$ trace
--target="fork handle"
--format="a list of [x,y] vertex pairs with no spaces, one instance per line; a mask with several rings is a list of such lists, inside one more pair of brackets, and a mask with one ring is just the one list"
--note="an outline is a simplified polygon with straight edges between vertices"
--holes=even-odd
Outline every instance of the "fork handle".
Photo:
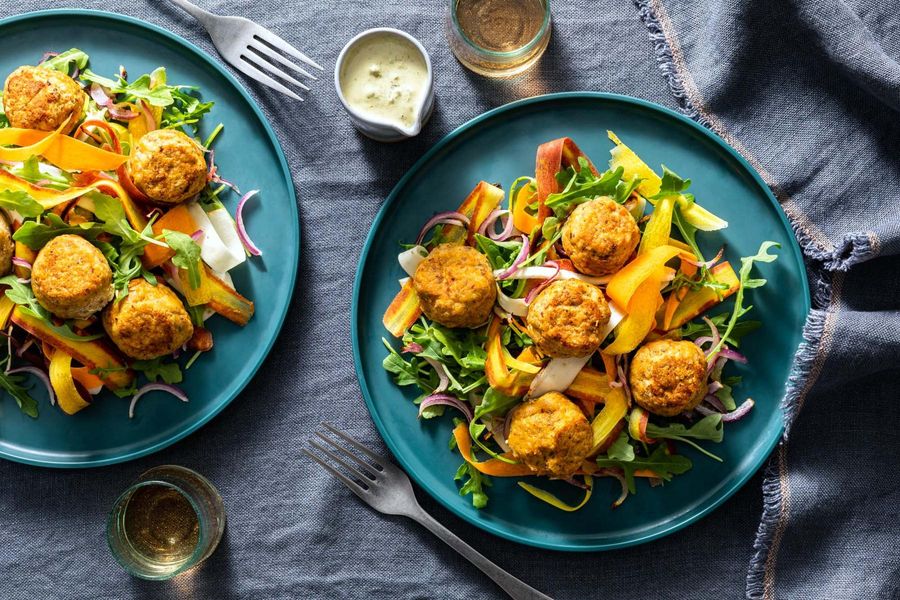
[[504,590],[513,600],[553,600],[553,599],[513,576],[484,556],[423,510],[419,510],[409,517],[421,524],[458,553],[468,560]]
[[216,15],[205,10],[187,0],[168,0],[178,6],[195,18],[198,21],[205,26],[211,21],[215,19]]

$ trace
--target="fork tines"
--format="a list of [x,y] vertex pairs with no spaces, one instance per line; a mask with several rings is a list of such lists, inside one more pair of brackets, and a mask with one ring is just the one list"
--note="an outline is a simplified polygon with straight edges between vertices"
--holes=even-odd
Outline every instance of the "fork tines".
[[[319,431],[315,432],[316,437],[326,444],[319,444],[316,440],[310,440],[309,444],[321,454],[320,456],[304,448],[303,453],[320,465],[340,480],[352,491],[361,497],[369,492],[370,488],[377,484],[378,475],[384,471],[385,459],[376,454],[349,436],[341,432],[326,422],[321,424],[330,432],[366,456],[370,461],[364,460],[333,438]],[[335,467],[335,462],[349,473],[350,478]],[[326,460],[322,455],[331,461]]]

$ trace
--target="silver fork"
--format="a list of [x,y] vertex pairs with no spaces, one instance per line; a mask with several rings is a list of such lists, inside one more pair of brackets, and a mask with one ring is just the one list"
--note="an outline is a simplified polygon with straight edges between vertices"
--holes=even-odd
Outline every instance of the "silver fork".
[[[478,552],[424,511],[418,503],[409,479],[405,473],[388,459],[373,452],[353,438],[339,431],[328,423],[322,423],[325,428],[367,457],[368,462],[329,436],[317,431],[315,435],[329,447],[310,440],[309,444],[330,461],[306,449],[302,450],[307,456],[320,465],[341,481],[355,494],[374,509],[384,514],[406,516],[421,524],[483,572],[515,600],[552,600],[551,598],[516,578]],[[349,477],[337,469],[332,463],[337,463],[348,472]]]
[[243,17],[219,16],[204,10],[187,0],[170,0],[197,19],[208,32],[215,47],[225,60],[235,68],[249,77],[297,100],[303,100],[300,96],[262,71],[265,71],[308,92],[309,87],[287,73],[283,67],[287,67],[302,76],[315,80],[315,76],[288,58],[292,57],[311,67],[322,70],[321,66],[274,33]]

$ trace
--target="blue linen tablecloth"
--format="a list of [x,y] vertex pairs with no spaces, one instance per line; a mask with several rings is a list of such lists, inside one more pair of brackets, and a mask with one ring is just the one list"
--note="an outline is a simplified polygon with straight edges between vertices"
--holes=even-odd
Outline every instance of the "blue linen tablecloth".
[[[900,414],[890,403],[896,396],[898,329],[898,221],[889,203],[898,188],[897,133],[899,39],[887,38],[900,24],[896,15],[862,2],[741,2],[655,1],[581,0],[553,5],[554,33],[547,54],[535,69],[513,82],[490,82],[467,72],[455,62],[442,35],[444,1],[290,3],[207,0],[203,7],[225,14],[242,14],[274,30],[330,68],[343,42],[363,28],[387,25],[405,29],[423,41],[435,63],[437,100],[434,116],[418,139],[394,145],[380,145],[356,134],[343,113],[327,76],[299,107],[253,82],[246,84],[273,122],[293,171],[304,232],[299,277],[289,317],[271,356],[245,392],[208,426],[171,448],[135,462],[95,470],[51,471],[0,461],[0,599],[239,598],[503,598],[501,592],[463,560],[414,523],[373,513],[317,468],[303,463],[299,450],[321,420],[334,422],[374,447],[384,449],[364,408],[353,370],[349,337],[349,301],[357,254],[374,214],[397,180],[428,147],[465,120],[508,101],[549,92],[585,89],[629,94],[681,109],[717,131],[755,163],[781,198],[807,253],[817,295],[787,412],[792,417],[804,406],[789,443],[775,453],[764,487],[762,473],[713,514],[686,529],[651,544],[604,554],[560,554],[523,547],[486,535],[419,495],[426,509],[501,566],[557,598],[837,598],[898,598],[898,478]],[[131,578],[118,568],[105,547],[104,518],[116,495],[145,468],[167,462],[200,470],[220,488],[229,514],[223,545],[204,565],[170,582],[154,583]],[[142,0],[115,8],[174,31],[216,55],[201,28],[183,13],[161,0]],[[60,7],[56,1],[3,2],[4,13]],[[110,9],[109,2],[79,1],[73,7]]]

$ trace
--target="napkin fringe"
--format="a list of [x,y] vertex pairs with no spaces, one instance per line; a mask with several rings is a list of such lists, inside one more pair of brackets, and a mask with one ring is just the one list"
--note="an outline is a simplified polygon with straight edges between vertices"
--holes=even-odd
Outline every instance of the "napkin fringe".
[[[657,0],[633,0],[638,9],[641,20],[647,27],[659,68],[665,79],[682,113],[713,131],[719,133],[707,114],[694,105],[686,89],[672,49],[672,42],[667,36],[657,13]],[[846,271],[852,266],[878,256],[880,246],[877,236],[871,232],[860,232],[848,234],[836,245],[828,244],[832,248],[825,248],[810,235],[798,220],[789,216],[791,227],[805,255],[811,259],[821,264],[822,268],[831,271]],[[767,182],[781,203],[784,204],[785,195],[774,182]]]
[[[803,340],[797,350],[782,405],[785,433],[766,467],[763,485],[763,512],[754,545],[754,554],[750,561],[746,584],[747,599],[758,600],[772,597],[774,582],[774,569],[781,537],[787,523],[789,494],[786,456],[788,435],[809,388],[816,378],[821,365],[820,347],[828,324],[829,309],[834,303],[831,275],[825,275],[814,282],[813,298],[814,308],[809,315],[803,329]],[[679,106],[682,113],[710,129],[715,130],[707,115],[693,104],[686,90],[674,57],[671,45],[656,13],[653,0],[633,0],[638,8],[640,17],[648,30],[659,67]],[[840,245],[831,250],[823,250],[794,218],[788,219],[805,255],[831,271],[845,271],[852,265],[870,258],[878,252],[878,241],[874,234],[861,233],[847,235]]]

